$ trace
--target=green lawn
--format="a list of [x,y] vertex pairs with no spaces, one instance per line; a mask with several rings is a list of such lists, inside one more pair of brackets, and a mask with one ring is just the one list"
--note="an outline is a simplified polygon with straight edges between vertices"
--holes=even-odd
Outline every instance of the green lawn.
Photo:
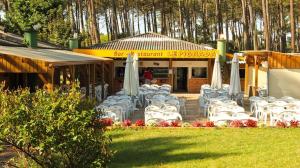
[[176,128],[155,128],[151,129],[129,129],[108,131],[113,140],[111,148],[116,151],[113,161],[109,167],[117,168],[126,167],[174,167],[178,168],[209,167],[218,168],[226,167],[230,168],[234,167],[241,168],[248,167],[265,168],[276,167],[293,168],[300,167],[300,129],[256,128],[258,129],[244,128],[228,128],[218,129],[214,128],[210,129]]

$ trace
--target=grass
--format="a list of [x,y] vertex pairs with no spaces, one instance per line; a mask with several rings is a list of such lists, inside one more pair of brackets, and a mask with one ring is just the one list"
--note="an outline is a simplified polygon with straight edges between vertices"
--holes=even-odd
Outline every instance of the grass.
[[219,129],[213,128],[209,129],[201,128],[197,129],[189,128],[154,128],[152,129],[127,129],[113,130],[108,132],[112,139],[111,148],[116,152],[114,158],[109,166],[114,168],[145,167],[152,167],[167,168],[171,167],[186,168],[201,167],[226,168],[238,167],[236,168],[252,167],[261,168],[292,167],[300,167],[300,129],[256,128],[246,128],[242,129],[236,128],[227,128]]

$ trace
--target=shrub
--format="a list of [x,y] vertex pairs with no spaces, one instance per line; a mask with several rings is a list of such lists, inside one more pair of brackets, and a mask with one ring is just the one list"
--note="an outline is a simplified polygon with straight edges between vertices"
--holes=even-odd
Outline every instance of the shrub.
[[287,124],[285,122],[281,121],[277,121],[276,126],[279,128],[286,128],[287,126]]
[[214,122],[210,121],[206,121],[208,122],[205,122],[205,127],[215,127],[215,126]]
[[176,120],[174,121],[172,121],[170,125],[172,126],[170,127],[180,127],[180,121]]
[[257,121],[249,119],[247,121],[246,119],[245,126],[248,127],[257,127]]
[[239,128],[237,127],[243,127],[244,125],[242,121],[238,120],[234,120],[230,122],[230,126],[233,127]]
[[204,125],[199,121],[194,121],[192,124],[193,127],[202,127]]
[[23,153],[28,162],[34,162],[40,167],[106,167],[113,153],[107,148],[111,141],[104,133],[103,125],[93,122],[97,114],[93,109],[94,103],[85,99],[81,99],[80,91],[74,85],[68,92],[56,88],[52,93],[39,89],[34,93],[30,93],[29,89],[21,89],[13,91],[5,91],[0,85],[0,143],[4,143],[14,147],[19,153]]
[[135,125],[141,127],[141,126],[145,126],[144,120],[140,119],[138,119],[135,123]]
[[296,120],[292,120],[291,122],[290,120],[290,126],[294,128],[298,127],[299,123],[300,122]]
[[108,126],[112,126],[114,122],[113,121],[111,118],[103,118],[101,119],[97,119],[96,122],[100,122],[98,123],[105,127]]
[[158,125],[160,127],[169,127],[171,125],[166,121],[160,121]]
[[126,127],[130,127],[132,124],[130,120],[127,119],[123,121],[123,126]]

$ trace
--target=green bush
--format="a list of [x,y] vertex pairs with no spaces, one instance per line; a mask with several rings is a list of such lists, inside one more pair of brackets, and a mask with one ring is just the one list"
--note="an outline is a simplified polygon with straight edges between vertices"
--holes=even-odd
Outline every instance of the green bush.
[[67,93],[58,89],[50,93],[43,90],[38,90],[34,93],[30,93],[29,89],[21,89],[13,91],[4,90],[0,85],[0,142],[11,145],[26,156],[29,161],[33,161],[38,165],[42,167],[106,167],[113,153],[106,147],[110,144],[111,140],[104,135],[104,129],[99,125],[95,125],[93,121],[96,114],[93,109],[94,104],[88,100],[81,100],[79,91],[75,86]]

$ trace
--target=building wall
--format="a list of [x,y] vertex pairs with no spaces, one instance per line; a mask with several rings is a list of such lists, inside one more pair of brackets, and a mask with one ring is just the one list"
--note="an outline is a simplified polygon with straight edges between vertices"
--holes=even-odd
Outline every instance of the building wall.
[[[267,79],[268,81],[267,76],[267,71],[260,67],[258,71],[258,87],[263,88],[267,88]],[[249,66],[249,70],[248,83],[249,86],[255,86],[255,67],[253,66]]]
[[299,90],[300,84],[300,69],[270,69],[270,70],[269,82],[270,80],[269,89],[270,96],[273,96],[279,98],[285,96],[289,96],[300,99],[300,88]]
[[[187,82],[188,92],[193,93],[199,93],[202,84],[206,84],[209,83],[208,80],[209,82],[208,78],[192,78],[192,67],[208,67],[208,61],[172,61],[172,66],[173,68],[180,67],[187,67],[188,69],[188,80]],[[169,61],[162,61],[158,60],[156,61],[139,61],[139,67],[153,67],[151,68],[160,67],[169,67]],[[115,60],[114,62],[114,66],[117,67],[124,67],[126,63],[126,60]],[[122,86],[122,81],[115,79],[115,85],[118,86],[116,89],[120,89],[121,84]],[[165,82],[168,83],[168,81]],[[209,74],[209,69],[208,72]]]

